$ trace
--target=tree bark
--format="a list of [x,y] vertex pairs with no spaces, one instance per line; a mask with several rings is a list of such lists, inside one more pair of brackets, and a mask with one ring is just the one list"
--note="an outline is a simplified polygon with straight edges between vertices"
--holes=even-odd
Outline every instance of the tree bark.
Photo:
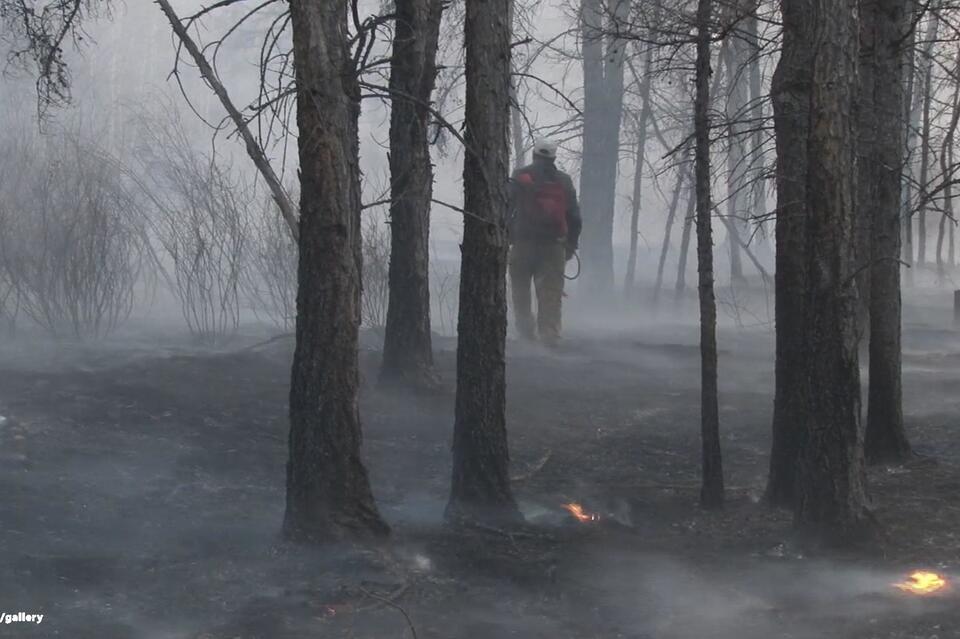
[[[871,527],[866,505],[863,436],[860,419],[860,384],[857,346],[854,227],[856,208],[856,143],[854,113],[858,55],[857,0],[818,0],[815,10],[803,18],[812,22],[815,36],[800,45],[813,51],[807,177],[807,220],[805,244],[806,286],[804,297],[802,336],[803,358],[801,442],[797,462],[797,497],[794,510],[796,526],[824,544],[858,542]],[[785,0],[785,6],[798,0]]]
[[361,210],[358,127],[360,92],[347,40],[347,0],[292,0],[290,6],[297,88],[297,114],[301,193],[296,339],[290,394],[290,429],[284,533],[288,539],[315,542],[384,535],[390,531],[378,514],[360,453],[361,429],[358,407],[358,337],[360,318],[361,258],[360,214]]
[[433,173],[428,136],[430,116],[429,106],[436,79],[436,59],[443,0],[395,0],[396,17],[390,80],[391,106],[390,140],[391,200],[390,212],[391,250],[389,268],[389,295],[380,383],[413,387],[431,386],[434,381],[430,315],[429,264],[429,234]]
[[465,157],[464,161],[465,209],[461,272],[452,486],[446,517],[454,523],[484,522],[497,524],[522,520],[512,494],[508,472],[509,462],[505,409],[506,268],[507,254],[506,216],[509,157],[508,132],[510,81],[510,41],[509,0],[467,0],[465,21],[466,79]]
[[810,44],[813,37],[808,17],[815,9],[814,0],[790,0],[783,3],[783,43],[781,57],[774,74],[771,87],[776,147],[776,177],[777,199],[775,226],[776,257],[775,286],[775,321],[776,327],[775,390],[770,467],[766,498],[774,506],[793,506],[796,493],[795,475],[802,425],[800,419],[802,407],[802,368],[805,357],[802,341],[804,310],[803,292],[807,281],[804,258],[806,227],[808,213],[806,200],[811,83],[810,73],[814,52]]
[[724,491],[719,431],[716,325],[716,304],[714,292],[710,163],[710,123],[709,119],[711,58],[710,45],[710,28],[712,0],[698,0],[697,19],[696,90],[694,107],[695,153],[696,213],[700,316],[702,474],[700,502],[704,508],[719,508],[724,502]]
[[860,180],[868,180],[868,185],[860,187],[860,219],[871,216],[869,264],[869,383],[865,451],[869,461],[903,461],[912,453],[903,423],[901,365],[901,295],[900,262],[902,177],[905,157],[904,134],[905,119],[904,96],[905,49],[902,36],[909,28],[909,6],[900,0],[861,0],[861,25],[862,67],[870,67],[871,72],[860,75],[870,83],[860,85],[860,141],[871,140],[865,151],[861,150]]

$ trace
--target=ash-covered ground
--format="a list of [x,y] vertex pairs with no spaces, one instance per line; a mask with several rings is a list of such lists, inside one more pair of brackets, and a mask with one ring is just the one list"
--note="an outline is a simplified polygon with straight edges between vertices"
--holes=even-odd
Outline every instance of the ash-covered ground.
[[[378,358],[375,335],[365,335],[363,392],[364,450],[379,505],[395,532],[383,549],[306,548],[284,544],[278,537],[284,502],[290,340],[247,349],[264,336],[252,334],[217,352],[197,349],[167,333],[129,329],[129,336],[106,345],[69,346],[22,336],[2,342],[0,365],[0,613],[43,613],[42,623],[0,623],[2,637],[272,639],[318,637],[493,639],[504,637],[559,639],[907,638],[960,637],[960,592],[925,599],[902,594],[890,585],[915,568],[929,568],[960,579],[960,330],[953,330],[949,293],[930,291],[907,299],[904,360],[905,410],[911,440],[921,457],[909,465],[871,468],[869,488],[885,538],[869,552],[847,555],[807,554],[792,537],[790,515],[763,505],[773,388],[772,326],[728,313],[720,330],[721,422],[728,502],[724,512],[702,512],[697,506],[699,447],[699,359],[694,301],[652,312],[622,313],[615,322],[584,313],[568,318],[567,342],[558,353],[512,342],[508,345],[509,429],[517,496],[531,526],[521,532],[448,530],[441,520],[449,483],[455,342],[437,338],[437,364],[448,388],[422,396],[386,395],[373,388]],[[580,524],[561,506],[578,502],[600,520]]]

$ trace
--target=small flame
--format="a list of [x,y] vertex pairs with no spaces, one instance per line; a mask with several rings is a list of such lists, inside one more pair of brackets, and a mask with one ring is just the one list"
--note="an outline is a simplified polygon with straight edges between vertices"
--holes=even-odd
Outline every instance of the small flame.
[[563,504],[563,508],[570,512],[579,522],[586,522],[597,521],[600,519],[599,515],[585,512],[581,504],[575,503],[570,503],[566,504]]
[[945,588],[948,582],[944,577],[934,572],[924,571],[915,571],[910,575],[908,579],[902,582],[891,584],[895,587],[904,592],[920,595],[925,595],[937,592]]

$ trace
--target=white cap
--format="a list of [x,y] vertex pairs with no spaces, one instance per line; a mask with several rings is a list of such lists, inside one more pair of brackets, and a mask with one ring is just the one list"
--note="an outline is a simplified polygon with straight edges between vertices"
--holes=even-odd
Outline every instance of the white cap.
[[534,155],[550,159],[555,159],[557,154],[557,144],[545,138],[539,138],[534,142],[533,153]]

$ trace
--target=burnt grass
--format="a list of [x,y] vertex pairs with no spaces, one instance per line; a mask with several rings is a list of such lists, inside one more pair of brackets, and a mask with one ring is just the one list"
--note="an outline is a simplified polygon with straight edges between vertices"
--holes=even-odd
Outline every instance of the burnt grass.
[[[166,340],[66,348],[19,339],[4,343],[0,372],[0,503],[0,612],[44,613],[41,625],[0,623],[0,636],[237,639],[305,637],[567,638],[960,637],[960,601],[953,591],[932,599],[905,596],[889,585],[914,568],[932,568],[960,579],[960,444],[956,431],[960,409],[960,334],[949,329],[949,308],[907,313],[904,367],[906,416],[911,440],[921,456],[909,464],[873,466],[869,473],[872,507],[883,532],[877,541],[854,553],[810,548],[792,536],[790,513],[769,509],[763,502],[773,387],[771,328],[720,328],[721,411],[727,504],[719,513],[698,509],[699,419],[699,357],[694,323],[663,318],[601,331],[572,319],[565,346],[555,353],[511,341],[508,348],[509,428],[517,498],[530,524],[521,530],[450,530],[441,520],[449,483],[455,342],[437,338],[437,366],[446,386],[428,394],[390,394],[374,388],[378,358],[375,335],[367,335],[362,353],[364,452],[380,509],[393,528],[391,541],[379,547],[305,548],[286,544],[278,537],[284,502],[290,339],[246,349],[256,338],[218,351],[194,349]],[[600,520],[579,524],[560,506],[576,501]]]

